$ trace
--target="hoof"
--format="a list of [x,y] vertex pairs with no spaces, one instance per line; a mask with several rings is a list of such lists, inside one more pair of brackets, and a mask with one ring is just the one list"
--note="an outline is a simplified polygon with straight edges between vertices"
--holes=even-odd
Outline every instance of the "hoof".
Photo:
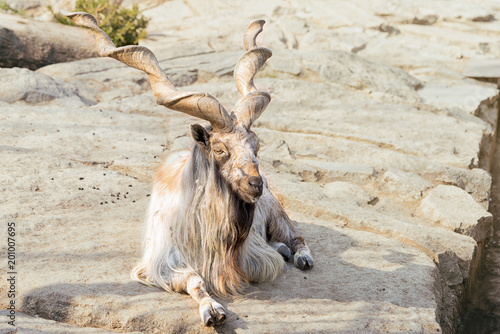
[[210,327],[221,325],[226,321],[226,315],[224,307],[220,304],[210,298],[200,304],[200,314],[202,322],[205,326]]
[[290,249],[284,244],[283,244],[279,246],[277,250],[279,254],[281,254],[286,262],[288,262],[292,255]]
[[301,254],[296,254],[295,257],[295,265],[302,270],[307,270],[312,268],[313,266],[313,262],[314,262],[311,256],[307,254],[299,255]]

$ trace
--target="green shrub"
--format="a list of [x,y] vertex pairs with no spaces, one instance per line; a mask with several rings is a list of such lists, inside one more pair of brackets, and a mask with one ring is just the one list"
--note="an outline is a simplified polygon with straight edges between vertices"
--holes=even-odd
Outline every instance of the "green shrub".
[[[89,13],[95,17],[100,27],[111,39],[117,47],[128,45],[137,45],[139,40],[147,35],[146,28],[150,20],[141,14],[136,4],[130,9],[122,8],[118,5],[110,4],[109,0],[77,0],[75,6],[75,12],[85,12]],[[54,13],[50,7],[48,7],[58,22],[69,25],[74,25],[73,21],[66,17]]]
[[25,11],[22,9],[15,9],[10,6],[5,0],[0,0],[0,11],[2,11],[10,14],[25,15]]

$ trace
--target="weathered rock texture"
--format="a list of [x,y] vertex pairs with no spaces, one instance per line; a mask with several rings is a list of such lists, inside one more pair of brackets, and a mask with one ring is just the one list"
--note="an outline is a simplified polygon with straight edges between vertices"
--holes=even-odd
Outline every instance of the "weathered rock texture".
[[272,92],[273,100],[254,128],[261,140],[260,165],[286,204],[310,246],[316,261],[313,271],[302,272],[291,266],[277,281],[253,286],[244,297],[222,301],[230,312],[227,323],[216,330],[201,327],[195,302],[186,296],[167,293],[129,281],[128,274],[140,256],[142,222],[147,205],[152,172],[162,158],[189,145],[188,125],[197,120],[155,105],[146,75],[110,59],[90,59],[47,66],[38,70],[0,69],[0,169],[2,173],[2,221],[17,223],[19,304],[23,313],[76,326],[154,333],[200,332],[297,333],[454,333],[466,294],[475,278],[483,245],[491,230],[491,215],[487,212],[491,179],[489,171],[498,114],[496,85],[462,77],[461,71],[470,57],[496,57],[500,21],[483,22],[477,18],[498,12],[498,4],[487,1],[471,4],[467,1],[441,2],[421,0],[412,3],[357,1],[332,4],[313,1],[290,4],[282,0],[242,3],[173,0],[138,2],[152,19],[149,38],[143,42],[156,53],[161,65],[184,90],[209,92],[230,109],[239,97],[231,76],[233,67],[242,51],[242,33],[251,19],[264,18],[268,21],[260,43],[274,49],[274,55],[255,83]]
[[94,39],[90,33],[74,27],[65,27],[60,24],[49,22],[40,22],[17,16],[0,13],[0,67],[22,67],[34,70],[50,64],[76,60],[98,55],[93,48],[89,47]]

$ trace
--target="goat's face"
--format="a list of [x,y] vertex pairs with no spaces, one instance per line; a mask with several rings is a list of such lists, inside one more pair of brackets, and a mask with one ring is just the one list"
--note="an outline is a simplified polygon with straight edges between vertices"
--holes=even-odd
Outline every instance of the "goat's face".
[[221,176],[230,186],[233,191],[244,201],[248,203],[256,203],[262,194],[263,188],[263,180],[259,172],[257,154],[259,147],[259,140],[255,133],[242,126],[236,125],[233,131],[226,133],[213,131],[212,129],[203,127],[197,123],[190,126],[193,138],[202,150],[207,158],[214,161],[218,168]]

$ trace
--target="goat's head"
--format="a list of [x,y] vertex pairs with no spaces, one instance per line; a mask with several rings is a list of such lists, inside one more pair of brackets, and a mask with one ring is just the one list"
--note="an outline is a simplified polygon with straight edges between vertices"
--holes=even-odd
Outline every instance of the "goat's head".
[[264,110],[270,101],[270,95],[266,92],[257,90],[253,83],[253,77],[271,55],[271,51],[265,48],[257,47],[255,40],[258,34],[262,31],[262,27],[265,21],[255,21],[248,27],[244,40],[245,46],[248,51],[238,62],[235,68],[234,76],[238,90],[242,96],[231,113],[230,117],[221,117],[228,122],[222,126],[218,124],[214,127],[205,128],[197,124],[191,125],[191,133],[193,138],[207,157],[215,162],[223,178],[229,183],[232,188],[245,202],[252,203],[258,200],[262,193],[263,183],[258,167],[257,154],[259,147],[259,141],[255,133],[250,130],[252,124]]
[[77,24],[91,29],[96,37],[98,51],[100,55],[114,58],[132,67],[142,70],[148,74],[157,104],[209,121],[211,126],[204,126],[197,124],[191,124],[191,135],[207,159],[215,163],[222,177],[239,196],[242,200],[248,203],[255,203],[262,194],[263,186],[263,181],[258,168],[257,154],[259,146],[259,141],[256,135],[250,129],[252,124],[266,108],[271,98],[267,92],[261,91],[254,86],[253,79],[257,72],[272,54],[270,50],[256,45],[256,39],[265,21],[261,20],[252,22],[245,33],[244,41],[245,47],[248,51],[242,56],[235,67],[234,74],[237,88],[242,97],[238,100],[230,115],[215,98],[208,94],[177,91],[172,83],[160,67],[156,58],[150,50],[141,46],[128,46],[116,48],[110,39],[98,26],[94,17],[87,13],[60,12],[66,16],[72,18]]
[[259,172],[257,157],[257,153],[259,146],[259,141],[256,135],[251,131],[246,128],[236,124],[231,132],[226,133],[215,131],[210,127],[208,129],[198,124],[191,124],[191,134],[195,141],[207,158],[215,163],[220,174],[227,182],[235,193],[246,202],[251,203],[255,203],[262,194],[263,186],[263,182]]

